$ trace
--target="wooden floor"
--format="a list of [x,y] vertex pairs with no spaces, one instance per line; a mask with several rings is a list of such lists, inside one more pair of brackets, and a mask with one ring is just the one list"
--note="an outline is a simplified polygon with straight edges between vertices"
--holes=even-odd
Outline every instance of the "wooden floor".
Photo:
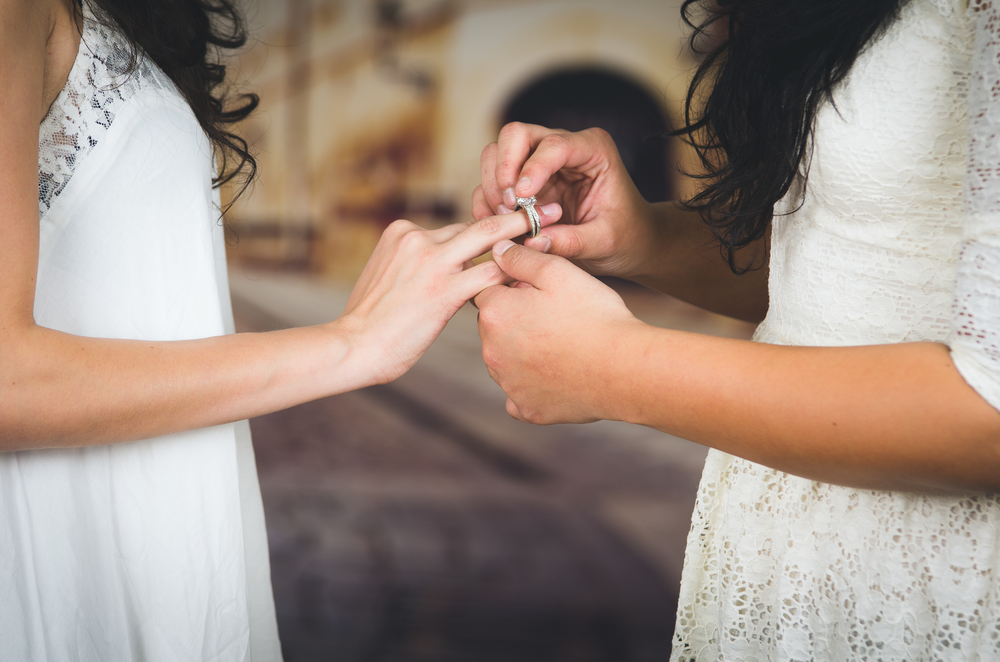
[[[504,410],[504,397],[483,368],[473,309],[463,309],[417,366],[397,382],[302,405],[251,421],[267,521],[278,622],[286,661],[591,661],[665,660],[669,653],[685,538],[704,452],[699,446],[645,428],[605,422],[584,426],[532,426],[509,419]],[[231,273],[237,327],[251,331],[315,323],[337,316],[347,299],[345,290],[298,276]],[[748,326],[703,313],[645,290],[622,288],[623,297],[635,313],[653,324],[745,338]]]

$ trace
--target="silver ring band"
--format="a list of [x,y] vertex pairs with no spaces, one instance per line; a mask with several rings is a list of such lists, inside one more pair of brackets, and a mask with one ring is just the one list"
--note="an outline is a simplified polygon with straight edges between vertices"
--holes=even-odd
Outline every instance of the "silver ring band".
[[535,195],[527,198],[516,197],[517,204],[517,208],[523,208],[528,216],[531,226],[529,237],[533,238],[539,234],[541,227],[540,217],[538,213],[535,209],[536,200]]

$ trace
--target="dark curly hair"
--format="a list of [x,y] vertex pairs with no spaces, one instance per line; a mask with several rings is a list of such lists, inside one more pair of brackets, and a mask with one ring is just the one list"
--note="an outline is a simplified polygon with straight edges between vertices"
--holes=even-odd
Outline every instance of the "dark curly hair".
[[247,33],[242,14],[232,0],[77,0],[90,2],[102,11],[105,19],[111,19],[134,47],[128,69],[133,73],[143,53],[154,62],[177,86],[213,145],[217,156],[218,173],[213,182],[217,187],[242,176],[242,182],[234,198],[243,192],[256,175],[257,165],[246,140],[231,130],[231,125],[245,119],[258,106],[259,98],[254,94],[239,94],[232,100],[225,86],[226,68],[222,61],[226,51],[242,47],[247,42]]
[[705,52],[686,95],[684,127],[674,133],[685,137],[695,147],[705,171],[694,176],[705,182],[700,191],[684,204],[700,212],[720,241],[723,254],[735,274],[761,267],[764,256],[758,252],[748,263],[737,264],[735,252],[764,238],[770,225],[775,203],[786,195],[808,156],[815,113],[824,101],[832,101],[833,88],[844,79],[861,52],[887,29],[907,0],[686,0],[682,7],[682,17],[694,30],[689,42],[696,53],[705,42],[718,44]]

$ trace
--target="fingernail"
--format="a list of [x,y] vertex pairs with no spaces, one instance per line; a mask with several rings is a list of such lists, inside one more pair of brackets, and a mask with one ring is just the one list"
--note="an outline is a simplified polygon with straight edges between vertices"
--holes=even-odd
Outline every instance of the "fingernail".
[[506,205],[502,204],[498,206],[497,210],[498,214],[505,215],[503,214],[508,214],[512,213],[512,209],[508,208]]
[[517,183],[515,188],[523,194],[527,192],[531,188],[532,180],[528,177],[522,177]]
[[516,196],[513,188],[506,188],[502,194],[504,203],[509,209],[513,209],[516,205]]
[[551,239],[548,237],[543,235],[537,238],[534,245],[536,249],[543,253],[548,253],[552,245]]
[[537,208],[543,216],[552,216],[556,215],[559,211],[560,207],[558,203],[548,203]]
[[511,247],[515,245],[512,241],[506,239],[500,241],[495,244],[492,250],[493,254],[501,256]]

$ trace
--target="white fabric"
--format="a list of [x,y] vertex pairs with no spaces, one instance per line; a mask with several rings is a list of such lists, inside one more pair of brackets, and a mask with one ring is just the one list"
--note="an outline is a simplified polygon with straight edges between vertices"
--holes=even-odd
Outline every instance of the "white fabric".
[[[1000,181],[997,130],[1000,120],[997,10],[988,2],[975,2],[967,12],[965,0],[911,0],[886,35],[860,56],[849,76],[817,118],[812,164],[802,208],[792,212],[801,192],[793,190],[775,215],[770,269],[770,309],[754,338],[762,343],[835,346],[922,341],[950,342],[960,373],[994,406],[1000,405]],[[713,450],[707,459],[688,541],[673,654],[673,660],[777,661],[782,660],[997,660],[1000,654],[1000,496],[949,497],[857,490],[801,479]]]
[[[129,443],[67,450],[43,450],[0,454],[0,661],[85,661],[280,660],[260,494],[246,422]],[[38,324],[82,336],[160,340],[189,339],[233,332],[219,210],[210,185],[213,165],[210,144],[180,94],[157,68],[144,62],[132,80],[120,78],[126,50],[115,30],[101,26],[85,5],[84,36],[68,82],[40,128],[39,178],[40,248],[35,313]]]
[[949,339],[953,361],[968,382],[995,407],[1000,408],[1000,310],[1000,98],[1000,44],[1000,4],[987,0],[972,3],[971,14],[975,27],[974,73],[969,86],[969,123],[970,157],[965,186],[966,219],[961,256],[958,263],[953,332]]

